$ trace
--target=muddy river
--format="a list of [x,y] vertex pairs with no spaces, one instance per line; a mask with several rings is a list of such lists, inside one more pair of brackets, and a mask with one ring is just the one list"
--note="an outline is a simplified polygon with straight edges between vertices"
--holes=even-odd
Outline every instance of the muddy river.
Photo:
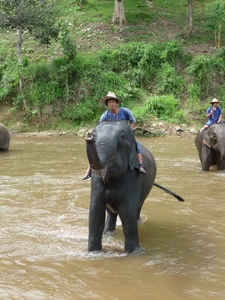
[[225,291],[225,171],[212,170],[208,172],[202,172],[200,164],[194,144],[194,137],[136,138],[153,152],[157,165],[157,173],[156,182],[185,198],[184,204],[154,186],[143,207],[139,227],[140,245],[145,249],[142,253],[126,255],[123,249],[124,240],[121,225],[118,219],[117,230],[114,235],[103,238],[103,252],[95,254],[87,253],[88,221],[88,214],[90,190],[90,180],[82,181],[87,165],[84,138],[63,136],[53,137],[30,137],[12,136],[9,152],[0,154],[1,169],[0,176],[0,270],[0,299],[50,300],[54,299],[67,300],[71,299],[128,300],[144,299],[163,300],[224,299]]

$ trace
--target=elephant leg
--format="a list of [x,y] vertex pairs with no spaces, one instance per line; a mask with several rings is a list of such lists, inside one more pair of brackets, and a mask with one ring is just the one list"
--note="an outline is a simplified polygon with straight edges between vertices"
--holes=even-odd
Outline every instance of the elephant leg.
[[126,209],[122,209],[119,211],[119,215],[121,219],[123,228],[123,231],[125,239],[125,251],[126,253],[130,253],[137,250],[139,247],[138,231],[137,218],[137,209],[134,209],[133,205],[129,205]]
[[105,220],[105,215],[106,207],[103,201],[98,201],[98,199],[95,199],[95,201],[91,201],[90,205],[89,214],[89,228],[88,247],[88,251],[100,251],[102,248],[102,237],[104,228]]
[[202,171],[209,171],[209,169],[212,163],[211,151],[207,146],[203,145],[202,150],[202,157],[201,155],[202,161]]
[[137,220],[138,222],[141,218],[140,217],[141,211],[143,204],[143,202],[139,207],[138,209]]
[[114,213],[108,209],[107,210],[107,216],[105,224],[104,233],[105,234],[109,233],[114,231],[116,227],[116,222],[118,214]]
[[225,170],[225,162],[220,159],[218,161],[218,170]]
[[202,171],[209,171],[209,169],[211,164],[211,160],[207,159],[209,160],[203,160],[202,163]]

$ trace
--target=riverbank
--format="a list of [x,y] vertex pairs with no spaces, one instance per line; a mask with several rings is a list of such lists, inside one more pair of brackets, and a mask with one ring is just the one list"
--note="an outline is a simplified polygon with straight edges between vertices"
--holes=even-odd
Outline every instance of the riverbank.
[[[197,129],[192,126],[188,126],[185,124],[180,125],[170,124],[161,121],[159,122],[155,122],[150,124],[146,124],[143,126],[136,126],[134,129],[136,136],[154,137],[173,136],[182,137],[186,137],[193,136],[197,134]],[[11,136],[32,137],[44,137],[61,136],[65,136],[69,137],[74,136],[85,137],[86,133],[93,130],[93,128],[86,127],[82,127],[77,131],[73,131],[67,130],[69,131],[53,130],[36,131],[26,132],[21,132],[13,130],[9,130]]]
[[[1,107],[0,119],[0,123],[2,123],[7,127],[9,131],[11,136],[21,136],[40,137],[63,136],[74,136],[85,137],[86,133],[92,130],[93,126],[88,125],[88,124],[78,129],[74,128],[67,123],[66,129],[54,129],[48,128],[47,124],[43,126],[36,120],[26,120],[24,113],[12,113],[9,106]],[[174,124],[159,120],[156,118],[148,121],[143,124],[136,123],[135,132],[136,136],[154,137],[161,136],[173,136],[184,137],[189,136],[196,135],[199,129],[192,125],[182,124]]]

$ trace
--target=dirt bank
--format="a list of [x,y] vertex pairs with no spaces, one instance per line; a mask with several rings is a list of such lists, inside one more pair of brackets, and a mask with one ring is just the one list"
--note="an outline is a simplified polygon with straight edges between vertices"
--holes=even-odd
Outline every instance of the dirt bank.
[[[188,137],[198,134],[196,128],[188,126],[184,124],[180,125],[169,124],[164,122],[155,122],[150,124],[146,124],[142,126],[137,125],[134,129],[136,137],[137,136],[154,137],[165,136]],[[48,130],[37,132],[39,131],[27,132],[20,132],[13,130],[9,132],[11,136],[41,137],[64,136],[70,137],[73,136],[85,137],[85,136],[88,131],[92,131],[93,128],[83,127],[76,131],[70,131]]]

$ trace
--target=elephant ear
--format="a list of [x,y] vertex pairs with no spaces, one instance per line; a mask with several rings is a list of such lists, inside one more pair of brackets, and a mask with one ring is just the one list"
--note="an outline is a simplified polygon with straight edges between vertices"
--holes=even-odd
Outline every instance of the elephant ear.
[[137,157],[136,145],[135,141],[132,145],[131,151],[129,157],[129,166],[132,171],[135,167],[137,167],[138,162]]
[[215,128],[211,128],[210,126],[210,128],[206,130],[203,138],[203,144],[204,144],[209,148],[211,148],[212,147],[211,142],[212,137],[213,139],[214,129]]

